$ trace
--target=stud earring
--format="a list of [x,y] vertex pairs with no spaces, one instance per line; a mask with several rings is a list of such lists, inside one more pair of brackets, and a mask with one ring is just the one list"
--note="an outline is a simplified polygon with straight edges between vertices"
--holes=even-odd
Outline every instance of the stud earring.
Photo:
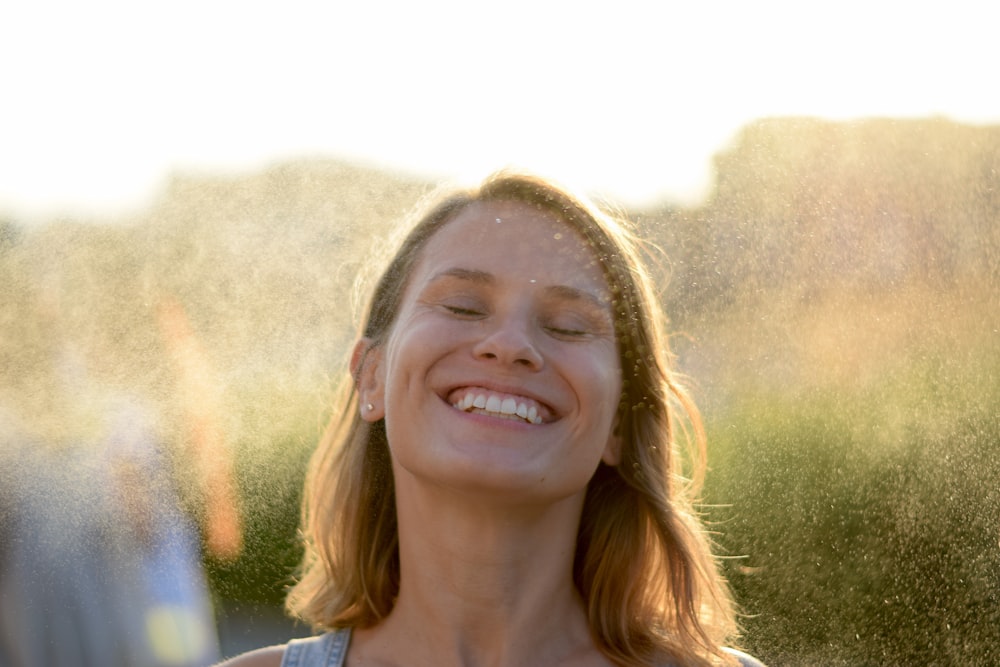
[[375,409],[372,403],[367,403],[364,407],[365,411],[369,412]]

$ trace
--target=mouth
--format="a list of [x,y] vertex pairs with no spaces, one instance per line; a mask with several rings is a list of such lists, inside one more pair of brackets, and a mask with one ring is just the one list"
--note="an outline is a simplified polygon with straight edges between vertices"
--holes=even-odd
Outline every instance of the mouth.
[[447,399],[454,408],[463,412],[483,414],[495,417],[520,421],[524,423],[538,425],[553,420],[553,415],[548,408],[534,399],[517,395],[498,392],[480,387],[464,387],[451,391]]

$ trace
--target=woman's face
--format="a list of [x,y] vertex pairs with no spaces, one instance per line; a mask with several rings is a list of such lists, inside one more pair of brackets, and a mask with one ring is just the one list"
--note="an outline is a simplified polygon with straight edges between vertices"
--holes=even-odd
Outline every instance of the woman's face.
[[373,351],[374,398],[379,403],[371,420],[384,416],[398,488],[409,478],[464,491],[504,494],[506,500],[527,502],[581,495],[600,460],[617,464],[617,442],[612,433],[622,385],[609,291],[598,262],[586,244],[569,226],[549,214],[517,202],[493,202],[470,204],[428,240],[412,273],[394,326],[385,344]]

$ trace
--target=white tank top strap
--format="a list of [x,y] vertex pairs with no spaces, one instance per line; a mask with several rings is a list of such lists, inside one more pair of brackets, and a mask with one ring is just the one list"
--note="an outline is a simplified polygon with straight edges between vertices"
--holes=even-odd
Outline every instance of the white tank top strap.
[[346,656],[351,634],[350,628],[344,628],[312,637],[290,640],[286,646],[281,667],[344,667]]

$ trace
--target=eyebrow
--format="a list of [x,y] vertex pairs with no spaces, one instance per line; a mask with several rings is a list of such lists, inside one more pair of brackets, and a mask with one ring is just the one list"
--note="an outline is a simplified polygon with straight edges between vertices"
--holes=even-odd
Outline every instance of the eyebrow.
[[[589,291],[566,285],[551,285],[543,288],[543,291],[555,297],[566,300],[583,302],[602,310],[608,308],[608,303]],[[494,275],[486,271],[454,267],[442,271],[434,275],[430,282],[434,282],[446,278],[453,278],[483,285],[492,285],[497,281]]]
[[593,307],[603,311],[608,308],[608,303],[592,293],[588,291],[565,285],[555,285],[544,288],[544,291],[564,300],[577,301],[586,303]]
[[433,276],[430,282],[435,282],[444,278],[455,278],[480,284],[491,284],[495,282],[495,277],[491,274],[485,271],[453,267],[440,272]]

